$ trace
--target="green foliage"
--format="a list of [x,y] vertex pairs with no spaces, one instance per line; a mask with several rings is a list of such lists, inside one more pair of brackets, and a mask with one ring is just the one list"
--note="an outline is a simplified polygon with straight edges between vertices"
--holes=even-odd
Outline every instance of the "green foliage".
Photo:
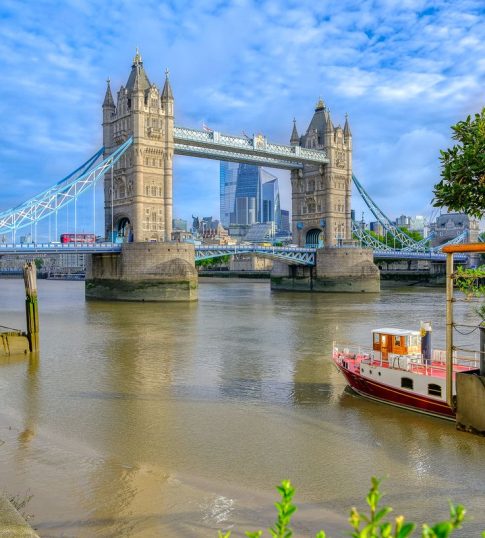
[[[366,233],[368,233],[373,237],[383,243],[397,249],[401,249],[403,246],[401,241],[388,232],[384,235],[380,235],[370,230]],[[418,242],[422,240],[423,236],[417,231],[411,231],[404,227],[399,227],[398,229],[415,241]]]
[[456,145],[445,151],[441,151],[440,159],[442,164],[441,181],[435,185],[433,205],[437,207],[447,207],[452,210],[466,213],[480,219],[485,213],[485,107],[480,114],[475,114],[474,119],[469,116],[452,127],[453,133],[453,139],[459,141]]
[[216,267],[229,264],[231,256],[230,255],[218,256],[220,257],[202,259],[200,260],[196,260],[195,265],[199,267],[209,268]]
[[[351,509],[349,520],[352,531],[349,535],[353,538],[407,538],[412,536],[416,527],[415,523],[405,521],[404,515],[396,516],[393,521],[388,521],[387,516],[392,512],[392,508],[388,506],[380,507],[379,503],[383,495],[379,488],[382,481],[372,476],[370,489],[366,499],[369,510],[368,515],[359,512],[355,507]],[[284,480],[277,488],[281,496],[281,501],[275,504],[278,514],[275,524],[268,531],[273,538],[290,538],[294,535],[290,527],[291,519],[297,508],[292,502],[295,490],[289,480]],[[421,538],[449,538],[455,529],[460,529],[465,518],[466,510],[462,505],[453,505],[450,501],[450,518],[431,526],[424,524],[422,528]],[[263,531],[245,532],[247,538],[259,538],[263,537]],[[232,532],[223,533],[219,531],[218,538],[230,538]],[[326,538],[326,533],[322,530],[316,533],[315,538]],[[485,530],[481,536],[485,538]]]
[[[469,299],[473,297],[480,298],[485,297],[485,265],[482,265],[473,269],[465,269],[460,266],[457,269],[454,276],[455,282],[455,286]],[[485,320],[485,301],[476,309],[476,313],[479,315],[483,323]]]
[[41,258],[36,258],[34,261],[35,265],[37,270],[39,270],[43,267],[44,263],[44,260]]

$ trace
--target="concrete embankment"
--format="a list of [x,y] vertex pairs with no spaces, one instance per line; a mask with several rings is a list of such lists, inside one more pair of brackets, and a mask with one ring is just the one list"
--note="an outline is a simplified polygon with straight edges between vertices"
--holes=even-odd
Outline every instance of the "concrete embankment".
[[38,534],[31,528],[5,495],[0,493],[0,537],[17,538],[39,538]]

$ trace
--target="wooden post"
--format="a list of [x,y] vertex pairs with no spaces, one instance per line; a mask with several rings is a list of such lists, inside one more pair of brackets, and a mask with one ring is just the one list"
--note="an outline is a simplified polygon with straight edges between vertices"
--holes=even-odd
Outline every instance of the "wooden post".
[[26,313],[27,335],[31,352],[36,352],[39,348],[39,328],[38,305],[37,290],[36,267],[34,262],[29,262],[24,265],[23,272],[26,297]]
[[454,299],[453,295],[454,279],[454,265],[453,252],[448,252],[446,260],[446,400],[448,405],[453,409],[453,353],[454,349],[453,342],[453,305]]

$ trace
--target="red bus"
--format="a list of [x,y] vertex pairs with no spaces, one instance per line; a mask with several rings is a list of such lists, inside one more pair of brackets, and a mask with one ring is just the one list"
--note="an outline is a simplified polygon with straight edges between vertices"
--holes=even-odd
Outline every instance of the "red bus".
[[60,239],[60,243],[95,243],[96,239],[95,234],[84,234],[76,233],[78,234],[69,233],[61,234]]

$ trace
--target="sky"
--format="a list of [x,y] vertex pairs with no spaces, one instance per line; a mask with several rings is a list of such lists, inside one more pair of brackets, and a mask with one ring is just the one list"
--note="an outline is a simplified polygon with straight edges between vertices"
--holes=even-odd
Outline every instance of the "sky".
[[[293,118],[301,135],[306,131],[318,99],[322,98],[330,110],[334,124],[343,124],[347,112],[353,137],[353,171],[377,205],[391,220],[401,215],[437,216],[431,205],[433,185],[440,179],[439,151],[452,145],[450,126],[485,107],[485,5],[482,0],[311,0],[171,0],[39,1],[2,0],[0,10],[0,211],[9,209],[49,187],[85,161],[102,145],[101,108],[108,76],[114,92],[127,81],[137,46],[150,80],[161,87],[168,67],[175,100],[175,124],[200,129],[203,124],[227,134],[263,134],[274,143],[289,143]],[[174,216],[191,220],[191,215],[219,217],[219,162],[178,156],[174,165]],[[291,209],[289,173],[278,170],[283,209]],[[374,220],[354,188],[352,202],[359,218],[364,210],[366,221]]]

